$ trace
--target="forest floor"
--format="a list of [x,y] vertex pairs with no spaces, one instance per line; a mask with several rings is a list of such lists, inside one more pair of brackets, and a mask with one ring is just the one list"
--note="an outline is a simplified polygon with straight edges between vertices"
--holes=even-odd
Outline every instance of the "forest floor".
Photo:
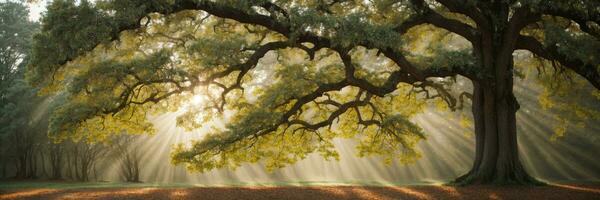
[[194,187],[171,185],[154,187],[145,185],[99,185],[86,184],[70,187],[58,185],[36,185],[32,187],[19,187],[19,185],[8,186],[0,183],[0,199],[145,199],[214,199],[218,200],[239,199],[307,199],[311,200],[326,199],[504,199],[524,199],[528,200],[541,199],[554,199],[558,200],[575,199],[600,199],[600,184],[554,184],[546,186],[527,187],[519,186],[477,186],[457,187],[434,185],[388,186],[258,186],[220,187]]

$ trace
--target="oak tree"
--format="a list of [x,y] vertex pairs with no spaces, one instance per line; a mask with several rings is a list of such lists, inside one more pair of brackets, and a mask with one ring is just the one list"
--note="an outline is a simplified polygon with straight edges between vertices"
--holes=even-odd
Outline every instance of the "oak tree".
[[[593,0],[248,0],[133,0],[129,1],[107,0],[90,3],[86,1],[54,0],[43,18],[42,33],[36,35],[32,63],[28,69],[28,79],[45,92],[68,94],[64,104],[54,111],[48,132],[56,138],[85,138],[100,140],[124,131],[132,133],[155,131],[146,116],[169,112],[180,112],[177,123],[181,128],[195,129],[221,118],[226,125],[213,125],[210,132],[200,140],[178,146],[172,154],[173,163],[186,164],[190,170],[203,171],[223,167],[235,167],[245,162],[263,161],[271,168],[295,162],[316,151],[325,158],[338,158],[332,140],[336,138],[355,138],[359,155],[381,155],[388,161],[410,162],[419,157],[414,145],[425,137],[422,129],[409,120],[423,109],[425,100],[441,101],[452,110],[462,108],[466,100],[470,99],[475,133],[476,153],[472,169],[455,181],[459,184],[484,183],[537,183],[525,171],[518,157],[516,115],[520,107],[513,92],[516,71],[514,63],[515,51],[524,50],[530,53],[529,59],[539,58],[539,67],[554,66],[581,77],[600,90],[600,2]],[[461,92],[451,89],[458,76],[472,81],[471,91]]]

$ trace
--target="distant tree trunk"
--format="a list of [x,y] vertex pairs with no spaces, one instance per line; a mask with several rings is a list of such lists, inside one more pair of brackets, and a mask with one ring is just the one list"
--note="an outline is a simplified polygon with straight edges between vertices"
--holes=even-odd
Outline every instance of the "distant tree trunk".
[[36,152],[35,146],[34,148],[32,144],[32,147],[29,148],[28,159],[28,164],[29,162],[28,169],[28,177],[26,178],[33,179],[37,178],[37,171],[38,167],[37,162]]
[[16,178],[19,179],[23,179],[27,177],[27,173],[26,175],[27,170],[27,166],[26,157],[23,155],[19,155],[17,161],[16,174]]
[[84,181],[84,182],[88,181],[88,174],[89,170],[88,165],[89,167],[87,160],[88,162],[88,158],[84,157],[85,153],[83,151],[80,155],[79,159],[78,157],[79,163],[78,161],[79,166],[78,179],[80,181]]
[[138,165],[135,170],[134,177],[133,181],[136,182],[140,182],[140,180],[139,176],[140,170],[139,165]]
[[66,162],[66,172],[65,176],[70,179],[73,180],[73,164],[72,160],[73,158],[71,154],[72,153],[68,151],[64,153],[67,157]]
[[18,164],[17,165],[16,178],[19,179],[26,179],[33,178],[34,175],[32,174],[33,170],[32,165],[32,160],[31,149],[28,147],[24,147],[18,152],[17,159]]
[[122,161],[122,172],[127,182],[140,182],[139,178],[140,168],[140,157],[138,152],[136,148],[134,146],[134,149],[126,154],[124,159]]
[[72,164],[74,175],[74,179],[77,180],[82,180],[83,178],[80,171],[80,165],[81,161],[79,149],[78,144],[74,144],[73,152],[72,156]]
[[[81,141],[72,145],[74,146],[69,149],[70,160],[71,159],[69,168],[72,168],[74,173],[74,179],[78,181],[89,181],[92,173],[97,174],[94,170],[99,158],[100,159],[106,151],[106,147],[102,144],[89,144],[83,141]],[[97,175],[93,177],[97,180]]]
[[15,134],[11,137],[13,138],[12,145],[14,145],[14,149],[16,149],[15,155],[16,159],[15,167],[16,171],[15,176],[16,179],[22,179],[26,178],[27,174],[26,175],[27,169],[27,164],[26,153],[25,149],[22,148],[22,133],[20,132]]
[[123,135],[113,139],[115,147],[114,149],[120,163],[121,174],[124,180],[128,182],[140,182],[139,176],[141,169],[140,163],[141,157],[141,153],[138,144],[135,142],[137,138],[136,136],[127,135]]
[[66,144],[64,143],[60,143],[62,144],[50,144],[49,149],[49,157],[51,172],[51,176],[50,178],[54,180],[62,179],[62,173],[63,149],[62,145]]
[[3,146],[0,146],[0,160],[2,160],[2,162],[0,162],[0,167],[2,167],[1,177],[0,178],[2,179],[6,179],[8,174],[7,169],[12,160],[8,154],[8,149],[10,148],[8,142],[5,140],[0,140],[0,144]]
[[93,166],[94,180],[95,181],[97,182],[98,181],[98,177],[97,172],[98,174],[97,166],[95,163]]
[[41,171],[43,177],[50,178],[50,176],[47,170],[46,164],[47,164],[44,152],[45,151],[42,150],[38,151],[40,167]]
[[37,172],[37,167],[36,146],[36,141],[34,137],[33,132],[26,130],[14,133],[11,137],[12,147],[14,150],[14,155],[16,159],[16,173],[15,178],[20,179],[31,179],[36,178]]
[[4,179],[6,178],[7,174],[7,168],[8,162],[2,162],[2,174],[1,178]]
[[80,181],[87,182],[88,180],[88,173],[87,173],[88,171],[87,166],[82,164],[79,169],[78,176],[78,181]]

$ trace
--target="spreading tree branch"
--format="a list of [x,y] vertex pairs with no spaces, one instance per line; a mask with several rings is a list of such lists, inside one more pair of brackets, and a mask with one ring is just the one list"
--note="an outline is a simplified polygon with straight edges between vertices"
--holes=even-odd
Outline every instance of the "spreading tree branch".
[[517,45],[517,49],[527,50],[538,56],[551,61],[557,61],[563,66],[574,71],[576,73],[583,77],[595,87],[595,88],[600,89],[600,73],[597,65],[586,63],[571,56],[566,55],[560,52],[556,44],[552,44],[544,45],[536,39],[530,36],[525,36],[521,35],[518,39]]

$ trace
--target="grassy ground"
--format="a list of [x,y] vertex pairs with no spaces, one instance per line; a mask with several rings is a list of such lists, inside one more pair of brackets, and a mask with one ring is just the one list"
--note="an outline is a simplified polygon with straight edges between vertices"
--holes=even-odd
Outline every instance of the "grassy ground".
[[419,183],[415,185],[380,183],[359,183],[365,185],[357,186],[358,183],[346,183],[342,185],[333,185],[333,183],[319,182],[277,183],[260,184],[244,183],[233,183],[232,185],[210,186],[183,184],[138,183],[134,184],[118,183],[83,183],[61,182],[0,182],[0,199],[216,199],[220,200],[235,199],[308,199],[312,200],[323,199],[530,199],[600,199],[600,185],[591,183],[587,184],[555,184],[547,186],[531,187],[507,186],[480,186],[454,187]]

